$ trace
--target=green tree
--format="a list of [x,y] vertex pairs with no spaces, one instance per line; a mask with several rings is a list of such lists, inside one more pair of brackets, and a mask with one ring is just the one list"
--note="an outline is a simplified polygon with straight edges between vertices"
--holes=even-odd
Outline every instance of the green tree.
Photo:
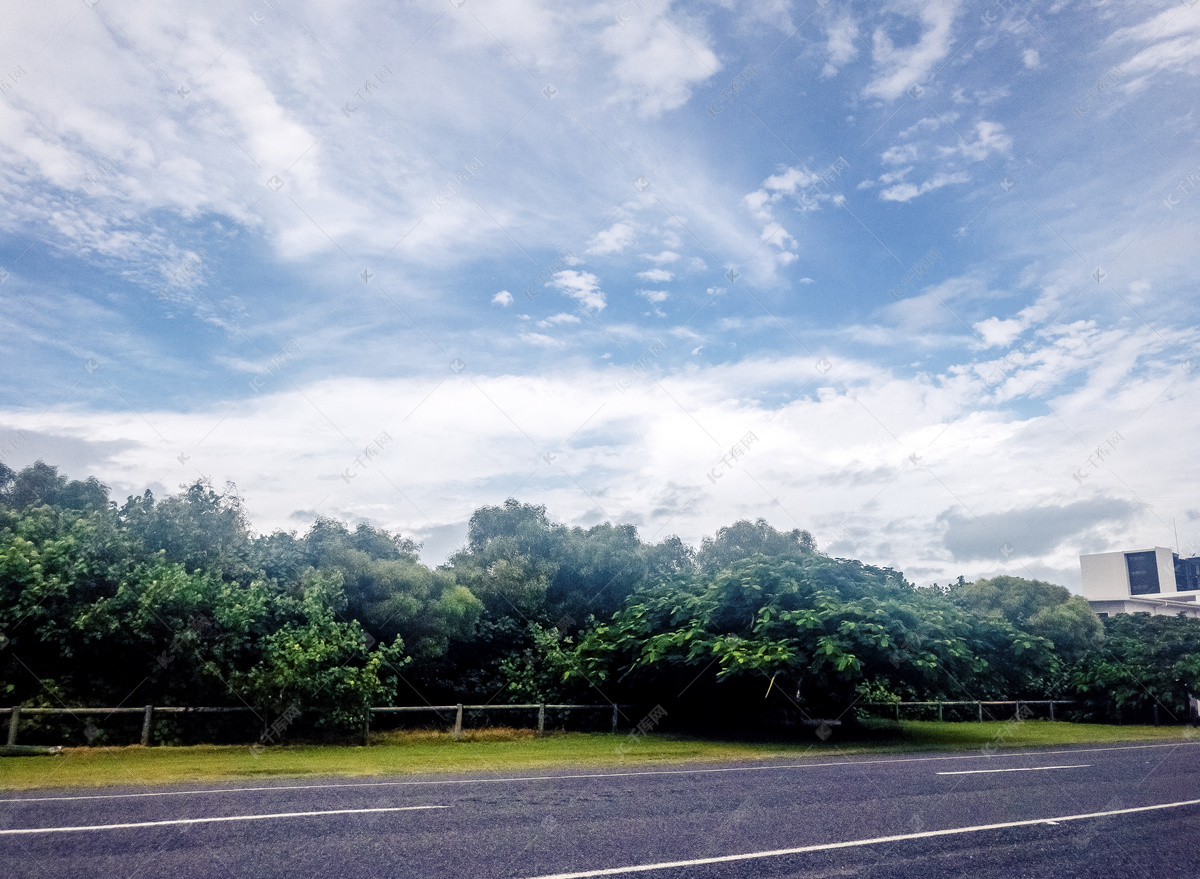
[[230,483],[223,492],[217,492],[206,478],[185,487],[181,494],[156,501],[149,491],[138,497],[130,497],[117,514],[135,553],[148,555],[161,551],[167,560],[183,564],[190,573],[202,569],[218,574],[226,580],[247,582],[260,574],[261,568],[240,496]]
[[319,518],[304,539],[307,560],[318,570],[339,576],[346,596],[346,616],[359,622],[372,637],[385,642],[400,636],[414,656],[426,658],[444,655],[451,640],[470,637],[483,610],[483,603],[448,571],[432,571],[416,558],[417,545],[411,541],[361,523],[352,533],[339,522]]
[[1009,576],[998,576],[952,587],[951,591],[961,605],[977,613],[1004,618],[1015,627],[1046,639],[1052,643],[1059,659],[1068,666],[1090,653],[1104,628],[1084,597],[1072,595],[1065,587],[1042,581]]
[[[664,701],[688,693],[691,704],[681,701],[677,712],[697,723],[709,723],[717,713],[757,722],[767,715],[798,710],[820,717],[841,717],[853,704],[860,685],[884,685],[914,694],[982,698],[1007,697],[1045,670],[1050,648],[1046,640],[1015,629],[1005,621],[973,617],[935,590],[916,590],[894,571],[804,551],[793,557],[752,556],[714,574],[684,577],[635,595],[610,622],[597,625],[586,634],[578,649],[579,673],[605,686],[620,686],[634,701]],[[771,680],[787,696],[783,702],[767,703],[763,698]]]
[[318,724],[347,729],[359,728],[369,717],[369,708],[390,703],[395,697],[398,672],[406,663],[401,638],[369,648],[365,632],[356,621],[344,622],[336,618],[336,610],[346,602],[339,577],[311,571],[304,577],[302,597],[290,608],[296,617],[287,625],[270,632],[262,640],[261,659],[246,672],[232,673],[230,684],[252,705],[260,706],[277,716],[293,706],[317,713]]
[[713,537],[704,538],[696,557],[697,563],[702,570],[712,572],[756,555],[771,557],[795,557],[815,551],[815,543],[810,533],[799,529],[781,533],[761,518],[752,523],[747,520],[740,520],[731,525],[720,528]]
[[1159,719],[1163,722],[1181,722],[1187,719],[1187,695],[1200,695],[1200,620],[1176,616],[1151,616],[1136,614],[1121,614],[1103,620],[1104,632],[1095,649],[1070,672],[1070,682],[1081,704],[1081,714],[1088,719],[1103,722],[1147,723],[1154,719],[1154,705],[1159,705]]

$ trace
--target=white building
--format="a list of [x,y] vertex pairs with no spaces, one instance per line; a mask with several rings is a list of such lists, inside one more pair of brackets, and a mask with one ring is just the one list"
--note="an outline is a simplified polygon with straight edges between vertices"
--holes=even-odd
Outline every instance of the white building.
[[1200,557],[1182,559],[1169,548],[1156,547],[1146,550],[1080,555],[1083,595],[1100,618],[1121,613],[1145,613],[1153,615],[1175,615],[1180,613],[1193,618],[1200,618],[1200,605],[1196,602],[1200,593]]

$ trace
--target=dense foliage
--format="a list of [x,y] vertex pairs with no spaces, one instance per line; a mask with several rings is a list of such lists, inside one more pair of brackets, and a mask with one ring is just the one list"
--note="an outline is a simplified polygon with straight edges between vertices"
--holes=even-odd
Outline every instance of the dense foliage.
[[1082,599],[1053,584],[1011,577],[917,589],[896,571],[823,555],[805,531],[779,532],[762,520],[725,526],[695,550],[675,537],[646,545],[632,525],[571,527],[549,521],[545,508],[512,500],[474,512],[464,548],[437,569],[420,562],[414,542],[371,526],[318,519],[306,533],[253,534],[233,486],[220,491],[202,480],[163,500],[146,493],[117,505],[97,480],[71,481],[41,461],[16,473],[0,464],[0,705],[251,705],[276,717],[295,705],[315,710],[325,725],[353,729],[373,705],[466,702],[614,701],[667,707],[670,724],[695,726],[789,724],[803,717],[838,717],[860,701],[1077,698],[1089,718],[1142,720],[1158,701],[1168,718],[1185,716],[1186,695],[1200,682],[1200,622],[1178,619],[1124,617],[1101,624]]

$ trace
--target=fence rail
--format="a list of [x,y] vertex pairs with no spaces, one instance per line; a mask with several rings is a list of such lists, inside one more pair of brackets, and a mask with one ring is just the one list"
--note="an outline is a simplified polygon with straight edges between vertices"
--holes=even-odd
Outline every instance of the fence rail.
[[[70,716],[81,717],[123,715],[143,715],[140,744],[150,746],[154,714],[198,714],[251,713],[261,717],[260,710],[249,706],[227,707],[160,706],[148,705],[142,707],[27,708],[18,706],[0,709],[0,713],[8,712],[7,746],[16,746],[21,716]],[[614,735],[617,731],[621,707],[632,708],[612,703],[587,705],[583,704],[537,703],[511,704],[484,704],[474,705],[457,703],[452,705],[396,706],[373,707],[369,709],[371,716],[400,713],[435,712],[455,712],[453,734],[457,739],[462,733],[464,712],[474,712],[504,710],[538,710],[537,734],[544,734],[546,710],[612,710],[611,730]],[[369,730],[369,720],[363,731],[364,741]]]
[[1021,706],[1045,705],[1049,706],[1049,718],[1055,720],[1055,705],[1074,705],[1076,700],[961,700],[956,701],[883,702],[858,703],[861,707],[884,708],[894,708],[896,712],[896,719],[900,720],[900,708],[937,706],[938,710],[938,719],[941,723],[944,718],[944,706],[973,706],[977,708],[979,721],[984,722],[983,712],[984,706],[1013,706],[1014,716],[1021,720]]
[[[8,713],[7,745],[17,745],[20,720],[22,716],[69,716],[82,717],[124,715],[142,715],[141,745],[151,745],[153,719],[156,714],[185,715],[251,713],[261,717],[266,713],[249,706],[223,707],[156,706],[148,705],[140,707],[93,707],[59,708],[20,707],[0,708],[0,715]],[[371,717],[405,713],[454,713],[453,735],[456,739],[462,735],[464,712],[476,712],[514,710],[537,710],[537,735],[545,733],[545,710],[611,710],[611,733],[617,732],[621,709],[635,706],[610,703],[600,704],[527,703],[513,704],[469,704],[458,703],[450,705],[386,706],[369,708]],[[1022,706],[1048,705],[1050,719],[1055,720],[1055,706],[1074,705],[1075,700],[949,700],[943,701],[857,703],[859,708],[894,709],[896,718],[900,721],[902,709],[938,707],[938,722],[944,722],[944,706],[974,706],[980,721],[984,721],[984,707],[1012,707],[1015,718],[1022,719]],[[370,721],[363,728],[364,741],[369,731]]]

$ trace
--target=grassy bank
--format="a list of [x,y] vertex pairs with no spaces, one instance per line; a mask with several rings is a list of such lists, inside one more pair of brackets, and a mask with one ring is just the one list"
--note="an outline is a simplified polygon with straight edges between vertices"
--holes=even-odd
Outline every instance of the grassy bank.
[[457,742],[444,733],[414,732],[376,735],[369,747],[302,745],[253,749],[243,746],[70,748],[58,756],[0,758],[0,790],[122,785],[131,787],[195,783],[252,783],[255,779],[318,776],[348,777],[458,773],[476,775],[562,769],[596,770],[670,766],[706,762],[796,760],[869,753],[992,748],[1002,751],[1030,747],[1150,741],[1179,742],[1196,740],[1191,728],[1093,725],[1030,721],[1022,723],[953,723],[873,721],[868,739],[820,742],[810,731],[791,741],[733,741],[653,734],[636,739],[597,733],[560,733],[536,739],[530,731],[494,729],[468,732]]

